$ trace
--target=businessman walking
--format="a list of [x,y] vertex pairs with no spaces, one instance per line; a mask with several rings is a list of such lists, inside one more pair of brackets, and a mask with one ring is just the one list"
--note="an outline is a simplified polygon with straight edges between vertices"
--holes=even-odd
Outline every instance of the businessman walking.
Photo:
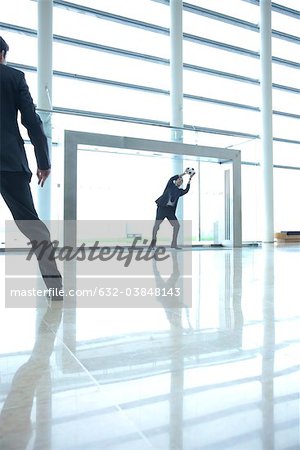
[[16,224],[22,233],[32,242],[49,244],[48,248],[42,255],[37,245],[35,253],[37,257],[41,273],[47,288],[55,292],[53,300],[63,299],[55,294],[62,288],[62,278],[59,272],[54,258],[50,256],[52,251],[50,233],[46,226],[39,218],[34,205],[30,185],[32,174],[28,164],[23,140],[20,133],[17,120],[20,112],[22,123],[27,130],[29,137],[34,149],[37,167],[38,184],[42,187],[50,174],[51,168],[47,139],[44,132],[41,120],[36,113],[34,104],[25,79],[24,73],[6,65],[6,55],[9,47],[0,35],[0,162],[0,191],[3,198],[11,212]]

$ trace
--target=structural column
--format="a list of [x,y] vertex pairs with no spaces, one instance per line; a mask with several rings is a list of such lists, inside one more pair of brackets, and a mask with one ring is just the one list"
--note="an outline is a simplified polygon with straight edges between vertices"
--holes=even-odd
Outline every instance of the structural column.
[[[38,69],[37,67],[38,91],[37,108],[43,110],[52,111],[52,52],[53,30],[53,0],[38,0]],[[42,189],[39,189],[38,194],[38,211],[41,218],[45,220],[49,220],[51,215],[51,178],[49,178]],[[50,160],[52,155],[52,133],[51,112],[38,112],[43,122],[45,132],[47,137],[50,154]]]
[[[182,0],[170,0],[170,82],[170,97],[171,115],[170,124],[172,128],[171,131],[171,141],[182,142],[183,140],[183,59],[182,42],[183,38],[182,19]],[[174,160],[173,167],[174,173],[183,173],[183,167],[182,158],[178,157]],[[179,220],[183,220],[183,206],[182,201],[178,203],[177,212],[177,216]]]
[[271,40],[272,36],[271,15],[271,0],[260,0],[260,52],[261,74],[261,132],[262,154],[261,164],[262,172],[263,202],[262,206],[263,226],[263,232],[262,241],[268,243],[274,242],[274,218],[273,195],[273,144],[272,109],[272,49]]
[[182,40],[183,36],[182,23],[182,0],[170,0],[170,44],[171,48],[170,55],[170,62],[171,84],[170,88],[171,110],[171,119],[170,123],[172,127],[178,127],[178,129],[172,129],[172,140],[178,141],[182,141],[183,115],[183,63]]

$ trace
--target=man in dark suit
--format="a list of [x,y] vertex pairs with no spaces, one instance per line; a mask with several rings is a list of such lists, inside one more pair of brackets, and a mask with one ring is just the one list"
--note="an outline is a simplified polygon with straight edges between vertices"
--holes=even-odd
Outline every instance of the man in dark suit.
[[62,288],[62,280],[54,258],[50,256],[52,251],[49,231],[46,226],[39,218],[34,206],[30,185],[32,174],[29,167],[23,142],[17,120],[19,111],[21,115],[21,121],[27,130],[30,140],[33,145],[37,164],[37,170],[38,184],[42,187],[50,174],[51,168],[47,139],[44,132],[41,120],[36,113],[34,104],[25,79],[24,73],[6,65],[6,53],[10,48],[0,35],[0,163],[0,192],[21,232],[32,242],[41,242],[50,244],[48,249],[43,254],[38,246],[35,251],[43,279],[48,289],[52,289],[54,293],[53,299],[58,299],[55,294]]
[[171,248],[179,249],[177,243],[177,239],[180,227],[179,221],[176,216],[176,210],[179,198],[189,192],[191,179],[194,174],[189,176],[189,180],[185,189],[179,188],[183,183],[183,176],[188,173],[188,168],[184,173],[180,175],[176,175],[170,178],[167,184],[163,193],[156,201],[157,206],[157,210],[155,222],[153,229],[152,235],[152,239],[150,247],[154,248],[156,246],[157,234],[159,228],[162,221],[166,218],[168,219],[173,228],[173,236],[171,246]]

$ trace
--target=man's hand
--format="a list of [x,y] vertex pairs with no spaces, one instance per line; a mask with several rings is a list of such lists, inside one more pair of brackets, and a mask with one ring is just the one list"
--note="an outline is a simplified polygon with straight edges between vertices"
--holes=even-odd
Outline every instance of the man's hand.
[[195,171],[191,176],[190,174],[189,181],[190,182],[192,178],[195,174]]
[[183,177],[183,176],[188,174],[188,172],[189,168],[186,168],[188,169],[184,169],[186,170],[182,173],[177,176]]
[[51,170],[52,169],[43,170],[37,169],[38,185],[41,185],[39,186],[43,187],[46,180],[50,174]]

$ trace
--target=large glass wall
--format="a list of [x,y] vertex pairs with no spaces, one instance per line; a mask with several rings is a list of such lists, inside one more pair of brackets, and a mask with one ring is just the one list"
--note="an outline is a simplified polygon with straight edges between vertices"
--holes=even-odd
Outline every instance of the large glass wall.
[[[170,9],[168,0],[82,0],[75,1],[53,0],[54,9],[53,22],[54,39],[53,52],[53,110],[65,114],[57,114],[53,119],[53,154],[56,173],[63,173],[57,153],[63,149],[58,141],[63,128],[114,134],[137,135],[133,124],[144,122],[154,126],[139,127],[139,137],[159,139],[171,137],[170,126],[170,44],[169,39]],[[188,0],[183,6],[183,76],[184,92],[183,115],[185,129],[193,132],[184,133],[184,142],[241,149],[243,166],[242,175],[243,203],[243,241],[261,240],[260,167],[261,156],[260,127],[259,2],[240,0],[221,1],[215,0]],[[283,0],[272,4],[273,103],[274,153],[274,185],[275,231],[299,228],[297,212],[284,198],[295,199],[300,173],[300,133],[299,129],[300,107],[299,101],[300,85],[299,69],[300,65],[299,38],[300,3],[296,0]],[[10,45],[8,63],[24,71],[34,99],[37,99],[36,81],[37,51],[37,2],[30,0],[2,0],[0,32]],[[196,208],[201,239],[213,239],[214,217],[207,223],[208,212],[205,207],[205,193],[200,193]],[[219,189],[214,176],[215,167],[207,165],[200,173],[211,182],[209,191],[217,193]],[[53,174],[53,196],[57,195],[63,180]],[[124,158],[124,171],[129,170],[132,160]],[[94,119],[81,120],[81,114],[93,116]],[[57,219],[56,203],[51,214]],[[161,163],[153,159],[153,165]],[[185,214],[190,214],[185,206]]]

